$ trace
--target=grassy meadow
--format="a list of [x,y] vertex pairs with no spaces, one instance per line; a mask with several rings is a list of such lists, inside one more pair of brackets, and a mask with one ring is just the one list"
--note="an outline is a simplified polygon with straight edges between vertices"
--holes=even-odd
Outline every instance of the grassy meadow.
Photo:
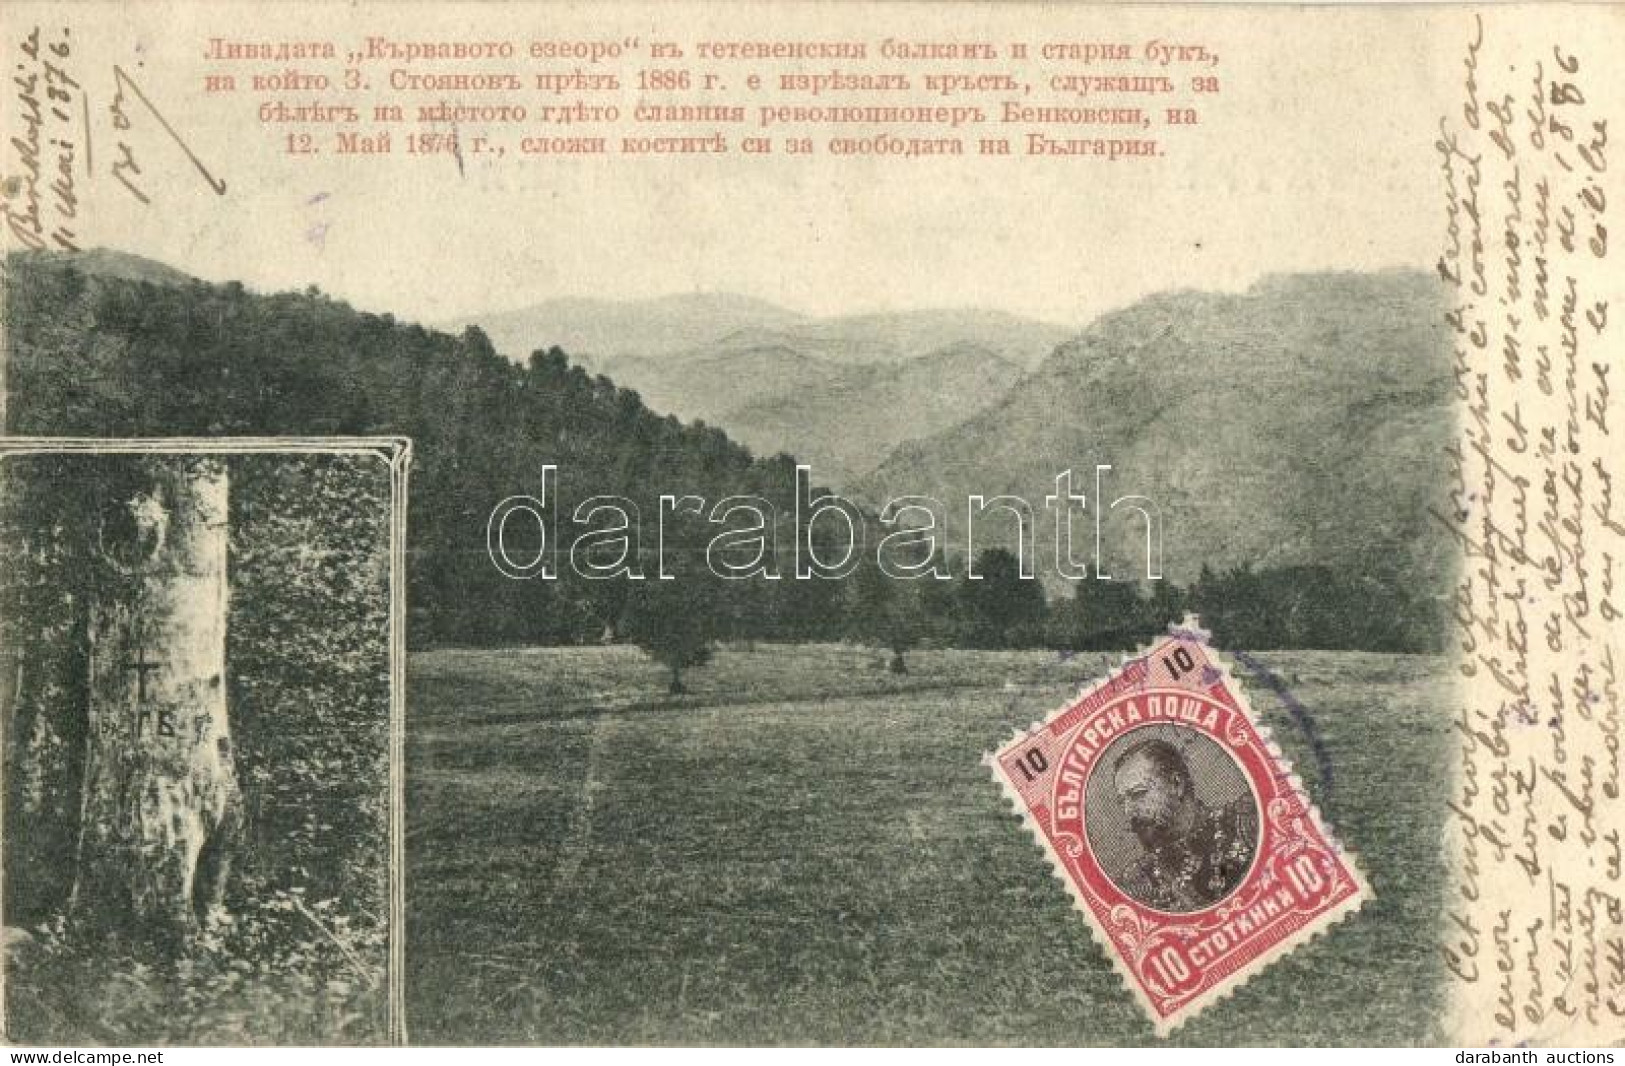
[[[631,647],[427,651],[410,659],[408,745],[408,1026],[413,1043],[668,1044],[1125,1044],[1156,1038],[980,761],[982,753],[1052,709],[1105,668],[1107,656],[925,650],[910,655],[908,676],[888,675],[881,652],[853,646],[729,647],[687,678],[690,695],[667,697],[663,670]],[[1176,1044],[1406,1044],[1430,1041],[1441,987],[1433,942],[1445,873],[1441,846],[1451,695],[1443,659],[1358,653],[1284,652],[1258,655],[1315,722],[1333,778],[1326,790],[1304,730],[1265,684],[1249,684],[1251,698],[1342,840],[1357,852],[1378,897],[1360,913],[1273,966],[1174,1034]]]

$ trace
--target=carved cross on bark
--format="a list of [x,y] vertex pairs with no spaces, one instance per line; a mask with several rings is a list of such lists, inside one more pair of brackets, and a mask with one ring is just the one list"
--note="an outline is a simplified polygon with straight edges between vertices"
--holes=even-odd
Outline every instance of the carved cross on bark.
[[123,669],[137,673],[137,700],[139,704],[145,705],[148,699],[147,692],[147,676],[149,672],[155,671],[161,668],[160,663],[146,661],[146,656],[143,650],[138,649],[135,661],[128,661],[124,664]]

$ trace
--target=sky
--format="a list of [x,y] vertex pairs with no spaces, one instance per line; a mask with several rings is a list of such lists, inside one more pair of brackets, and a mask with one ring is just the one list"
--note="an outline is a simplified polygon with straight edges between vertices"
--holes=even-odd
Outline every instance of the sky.
[[[443,4],[439,5],[120,6],[15,4],[5,32],[10,51],[29,22],[76,28],[74,70],[87,90],[97,162],[79,189],[84,242],[138,252],[210,280],[237,279],[260,291],[317,286],[364,309],[435,323],[567,296],[630,299],[691,292],[740,292],[813,315],[976,305],[1073,325],[1166,288],[1241,289],[1270,272],[1430,266],[1439,249],[1444,208],[1433,143],[1440,116],[1459,92],[1461,52],[1472,31],[1471,15],[1438,8],[1256,10],[921,4],[685,7]],[[1202,43],[1219,56],[1220,93],[1204,99],[1197,126],[1157,126],[1168,154],[1152,161],[1025,157],[1017,124],[1012,158],[845,159],[830,155],[753,157],[469,160],[461,174],[450,157],[379,157],[287,154],[285,130],[258,123],[253,93],[205,94],[202,76],[232,65],[204,60],[208,38],[360,40],[373,33],[406,40],[658,37],[739,39],[832,37],[1052,42],[1156,39]],[[117,63],[228,189],[219,197],[135,104],[128,135],[110,125]],[[140,205],[108,173],[120,137],[133,138],[151,203]],[[1025,63],[1030,75],[1086,71],[1082,65]],[[5,98],[7,136],[17,130],[17,100]],[[278,98],[307,104],[323,94],[292,92]],[[1174,66],[1167,73],[1180,81],[1199,70]]]

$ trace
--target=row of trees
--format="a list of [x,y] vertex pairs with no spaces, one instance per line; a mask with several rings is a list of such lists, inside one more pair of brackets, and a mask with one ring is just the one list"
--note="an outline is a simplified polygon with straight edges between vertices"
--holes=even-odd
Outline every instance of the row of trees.
[[[892,672],[907,673],[907,653],[920,646],[994,649],[1039,648],[1074,651],[1126,651],[1147,643],[1188,612],[1199,615],[1220,646],[1254,649],[1301,648],[1407,651],[1426,634],[1436,605],[1428,598],[1398,595],[1390,585],[1370,575],[1348,576],[1320,566],[1257,571],[1241,566],[1220,574],[1204,567],[1198,580],[1183,587],[1166,579],[1140,585],[1119,580],[1077,582],[1065,592],[1049,597],[1040,583],[1020,577],[1018,559],[1008,550],[992,547],[977,555],[976,578],[893,580],[872,567],[861,568],[849,581],[825,584],[839,626],[821,626],[815,637],[867,643],[888,650]],[[635,583],[625,598],[625,622],[616,635],[631,640],[668,668],[672,693],[683,691],[682,671],[709,661],[715,641],[778,634],[784,622],[761,615],[773,606],[770,596],[707,575],[687,574],[680,581]]]

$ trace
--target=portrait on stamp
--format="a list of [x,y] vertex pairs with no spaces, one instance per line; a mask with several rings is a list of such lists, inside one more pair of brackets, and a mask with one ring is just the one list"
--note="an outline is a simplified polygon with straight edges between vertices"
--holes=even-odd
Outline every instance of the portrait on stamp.
[[1159,910],[1181,913],[1205,908],[1223,900],[1240,884],[1256,853],[1261,813],[1241,769],[1217,744],[1193,730],[1175,726],[1147,726],[1124,735],[1101,754],[1087,790],[1085,820],[1091,842],[1113,882],[1134,900]]
[[1358,910],[1372,893],[1352,853],[1336,839],[1249,704],[1247,696],[1192,615],[1183,622],[986,758],[999,781],[1158,1033],[1168,1034],[1283,955]]

